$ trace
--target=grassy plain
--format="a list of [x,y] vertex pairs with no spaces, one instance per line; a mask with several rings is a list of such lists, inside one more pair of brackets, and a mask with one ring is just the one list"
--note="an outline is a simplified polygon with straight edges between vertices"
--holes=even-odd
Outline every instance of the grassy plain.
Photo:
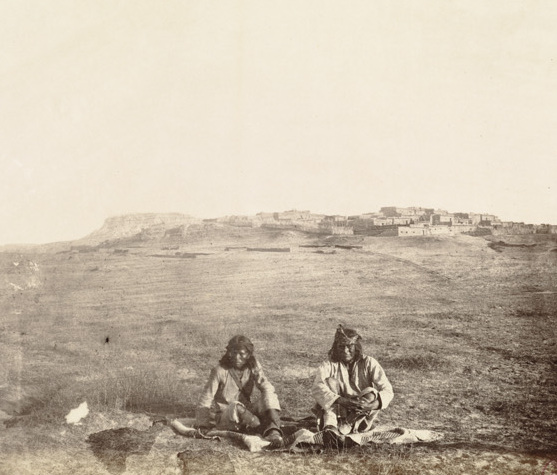
[[[524,246],[488,246],[489,240],[467,236],[386,238],[343,237],[318,239],[293,232],[246,231],[191,238],[179,251],[207,253],[186,259],[153,243],[142,243],[122,253],[108,247],[89,252],[0,252],[0,417],[5,420],[0,432],[0,473],[38,474],[43,473],[123,473],[102,463],[85,442],[90,433],[123,426],[147,429],[156,416],[191,416],[210,368],[216,364],[230,336],[243,332],[254,341],[258,355],[281,400],[285,417],[305,418],[313,404],[309,394],[314,367],[326,356],[338,323],[358,328],[364,339],[364,349],[383,365],[394,387],[395,398],[378,422],[445,433],[442,442],[402,447],[382,446],[322,454],[251,453],[230,444],[184,439],[164,429],[149,452],[128,455],[124,473],[346,473],[410,474],[419,473],[540,473],[557,458],[557,243],[549,237],[531,236],[490,238]],[[80,426],[65,425],[64,414],[86,400],[92,411]],[[290,247],[290,253],[250,252],[239,246]],[[363,246],[355,249],[300,247],[317,242]],[[182,450],[190,454],[189,465],[175,457]]]

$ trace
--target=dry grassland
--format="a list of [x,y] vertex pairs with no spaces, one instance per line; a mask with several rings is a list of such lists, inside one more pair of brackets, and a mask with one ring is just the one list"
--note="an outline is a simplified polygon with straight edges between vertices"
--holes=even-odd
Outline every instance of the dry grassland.
[[[362,245],[362,249],[336,249],[336,253],[317,253],[315,248],[299,247],[316,240],[293,233],[194,239],[180,251],[208,253],[191,258],[161,257],[160,247],[129,247],[127,254],[108,248],[79,253],[0,253],[0,417],[5,420],[0,432],[0,473],[26,474],[185,473],[346,473],[412,474],[417,473],[542,473],[544,465],[557,458],[557,341],[555,331],[557,316],[557,243],[548,239],[532,241],[536,246],[489,248],[485,239],[464,236],[436,238],[337,238],[332,242]],[[282,401],[284,417],[304,418],[313,404],[309,394],[314,367],[325,357],[338,322],[360,329],[365,349],[382,363],[395,389],[395,400],[381,416],[380,423],[444,432],[445,438],[438,443],[399,447],[379,446],[325,454],[251,453],[232,444],[181,438],[166,428],[149,428],[157,416],[192,416],[197,398],[211,367],[216,364],[230,336],[243,332],[255,342],[257,352]],[[111,466],[85,442],[91,433],[124,426],[153,434],[147,446],[131,450]],[[85,400],[92,410],[81,426],[66,426],[64,415]],[[237,246],[290,247],[290,253],[249,252]]]

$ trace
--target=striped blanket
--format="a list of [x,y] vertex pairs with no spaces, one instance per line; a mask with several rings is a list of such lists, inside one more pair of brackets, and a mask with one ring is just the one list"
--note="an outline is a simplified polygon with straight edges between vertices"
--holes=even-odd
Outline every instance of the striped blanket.
[[[346,435],[345,438],[351,441],[353,445],[360,445],[385,443],[392,444],[406,444],[435,441],[444,437],[441,433],[428,430],[419,430],[388,426],[380,426],[368,432]],[[219,439],[223,438],[240,441],[252,452],[256,452],[266,449],[278,449],[271,446],[270,442],[257,435],[249,435],[236,432],[219,430],[212,430],[204,434],[193,427],[195,419],[174,419],[170,424],[175,431],[185,436],[210,439]],[[279,448],[283,450],[296,450],[303,446],[324,446],[323,432],[313,432],[307,429],[300,429],[284,437],[284,445]]]

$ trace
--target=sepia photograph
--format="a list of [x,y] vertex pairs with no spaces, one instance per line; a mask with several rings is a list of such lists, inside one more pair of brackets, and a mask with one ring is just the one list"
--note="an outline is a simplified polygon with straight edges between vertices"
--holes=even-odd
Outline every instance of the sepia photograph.
[[282,0],[0,0],[0,475],[416,475],[557,475],[557,3],[547,0]]

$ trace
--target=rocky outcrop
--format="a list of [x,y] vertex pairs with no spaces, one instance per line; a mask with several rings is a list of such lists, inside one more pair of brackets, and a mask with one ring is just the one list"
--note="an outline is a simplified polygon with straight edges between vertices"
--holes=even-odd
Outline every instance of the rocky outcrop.
[[137,236],[141,240],[165,237],[169,230],[174,230],[178,229],[183,233],[191,224],[200,223],[199,219],[186,215],[178,213],[144,213],[140,214],[131,214],[107,218],[100,229],[79,240],[74,242],[75,245],[97,245],[109,241],[116,241]]

